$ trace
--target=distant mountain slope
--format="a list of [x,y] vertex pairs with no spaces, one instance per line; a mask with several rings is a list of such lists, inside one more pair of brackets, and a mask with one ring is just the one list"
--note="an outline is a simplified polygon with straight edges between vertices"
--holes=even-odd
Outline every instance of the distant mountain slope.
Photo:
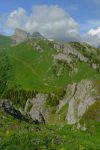
[[8,36],[0,35],[0,48],[5,48],[11,45],[12,41],[10,37]]
[[[35,90],[40,90],[38,89],[45,90],[49,88],[52,89],[53,86],[55,89],[55,78],[51,70],[52,64],[52,60],[53,62],[52,55],[56,52],[52,48],[48,46],[48,42],[40,41],[39,42],[41,46],[44,50],[43,52],[40,52],[34,48],[33,47],[31,44],[27,43],[23,43],[17,46],[13,47],[8,51],[8,55],[12,65],[14,74],[14,78],[15,80],[13,81],[15,85],[17,85],[16,84],[21,86],[20,88]],[[46,83],[45,79],[46,81],[47,79],[47,84],[44,83]],[[49,77],[49,81],[48,79]]]
[[[95,121],[99,121],[99,111],[100,105],[99,101],[100,97],[99,92],[100,94],[100,49],[89,45],[87,43],[73,42],[66,43],[62,42],[50,41],[44,38],[37,32],[31,35],[21,30],[17,29],[17,31],[14,35],[15,44],[10,44],[9,38],[1,40],[1,46],[5,46],[0,49],[0,64],[0,81],[1,91],[1,98],[9,99],[19,108],[20,108],[34,120],[40,120],[40,113],[48,124],[66,124],[64,123],[73,124],[77,124],[77,128],[81,128],[78,123],[84,124],[88,122],[88,120]],[[5,52],[4,57],[1,56],[2,52]],[[85,128],[85,126],[81,126]]]
[[66,150],[66,147],[68,150],[72,150],[73,148],[77,150],[79,149],[81,150],[83,149],[90,150],[88,149],[92,150],[94,149],[99,150],[100,144],[99,140],[100,138],[100,124],[99,122],[94,124],[94,125],[88,127],[88,128],[85,133],[85,131],[80,131],[79,129],[77,132],[75,126],[63,125],[62,126],[58,125],[55,126],[47,125],[46,126],[30,124],[29,123],[17,120],[5,113],[0,109],[0,149],[3,150],[13,150],[17,149],[22,150],[27,149],[33,149],[54,150]]
[[14,33],[11,37],[12,41],[13,41],[13,45],[15,45],[19,44],[28,40],[32,40],[30,41],[37,39],[45,39],[43,40],[47,39],[45,38],[38,32],[34,32],[31,34],[21,29],[17,28],[16,28]]
[[[87,78],[91,78],[99,80],[100,79],[99,72],[99,60],[98,49],[91,47],[91,50],[88,46],[87,50],[83,44],[77,43],[76,42],[76,46],[73,46],[73,43],[66,44],[66,42],[63,46],[61,43],[56,43],[41,39],[35,39],[32,41],[27,41],[11,48],[9,48],[8,53],[7,51],[9,59],[12,66],[12,70],[13,74],[11,79],[9,82],[9,88],[17,86],[18,88],[28,90],[51,91],[63,88],[66,84],[80,81],[83,79]],[[83,48],[84,52],[81,52]]]

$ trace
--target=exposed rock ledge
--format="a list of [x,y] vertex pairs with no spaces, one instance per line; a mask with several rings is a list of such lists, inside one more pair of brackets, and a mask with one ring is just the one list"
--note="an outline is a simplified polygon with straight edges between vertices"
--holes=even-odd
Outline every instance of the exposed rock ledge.
[[92,87],[94,86],[94,85],[92,81],[85,80],[85,81],[80,82],[78,86],[77,87],[76,91],[74,95],[70,100],[69,102],[69,106],[67,116],[66,118],[69,124],[73,124],[77,122],[79,122],[79,121],[84,114],[86,112],[90,105],[94,104],[96,101],[96,89]]
[[47,94],[39,93],[32,99],[28,99],[26,103],[24,111],[29,115],[30,115],[30,116],[33,120],[37,120],[42,123],[45,124],[46,118],[47,118],[46,113],[47,115],[45,106],[46,100],[48,95]]
[[42,116],[46,122],[47,124],[48,122],[48,118],[50,117],[55,118],[55,114],[57,116],[66,104],[68,105],[68,108],[66,108],[66,119],[65,117],[66,123],[71,124],[79,123],[80,121],[80,120],[91,105],[95,103],[98,99],[97,97],[98,95],[100,99],[100,97],[98,94],[100,91],[99,87],[98,89],[99,84],[94,82],[95,81],[89,80],[83,80],[79,83],[75,83],[67,85],[66,89],[66,93],[60,101],[59,99],[59,105],[58,105],[55,107],[56,111],[51,115],[53,116],[49,116],[51,109],[49,105],[48,108],[46,102],[48,95],[49,94],[38,93],[32,100],[28,99],[26,103],[25,109],[25,113],[26,112],[30,115],[33,120],[36,119],[40,121],[41,122],[40,114],[41,112]]
[[0,103],[0,109],[9,115],[12,116],[17,119],[23,121],[32,123],[37,124],[45,124],[45,121],[41,113],[39,113],[39,118],[40,116],[41,120],[40,122],[38,119],[32,119],[28,116],[27,116],[19,111],[12,103],[10,100],[4,99],[6,100],[2,100]]
[[[66,90],[66,91],[60,101],[60,98],[59,100],[59,104],[55,106],[54,105],[52,110],[52,108],[47,102],[48,98],[49,95],[44,93],[39,93],[32,99],[28,99],[26,102],[25,109],[24,107],[24,112],[22,113],[14,107],[10,101],[6,100],[2,101],[0,104],[0,108],[2,107],[3,110],[10,115],[11,115],[16,118],[22,120],[29,121],[30,118],[31,122],[32,123],[44,124],[46,123],[53,124],[52,120],[53,121],[55,121],[55,123],[59,122],[59,120],[62,125],[64,121],[65,122],[68,124],[79,124],[81,119],[90,107],[90,106],[94,104],[99,100],[100,100],[100,94],[99,96],[100,90],[100,84],[91,80],[83,80],[80,82],[67,85]],[[64,108],[64,113],[63,115],[65,116],[62,121],[62,114],[60,114],[63,110]],[[50,101],[50,96],[49,99]],[[52,112],[54,109],[53,113]],[[66,106],[68,107],[65,107]],[[99,119],[99,116],[98,117]]]
[[26,121],[28,121],[27,117],[26,119],[25,116],[21,114],[21,112],[14,107],[11,101],[6,99],[7,100],[2,100],[0,103],[0,109],[1,109],[6,113],[10,115],[19,120]]
[[97,95],[98,96],[97,92],[98,94],[100,91],[97,90],[99,90],[98,85],[99,87],[99,84],[92,82],[94,81],[86,80],[82,80],[80,83],[76,84],[75,83],[71,85],[68,85],[66,92],[66,94],[63,100],[61,100],[58,106],[58,108],[57,112],[59,112],[63,106],[64,105],[68,103],[68,109],[66,113],[67,114],[66,116],[66,120],[68,124],[73,124],[78,123],[86,111],[88,110],[89,106],[90,106],[96,102],[100,97],[98,99]]

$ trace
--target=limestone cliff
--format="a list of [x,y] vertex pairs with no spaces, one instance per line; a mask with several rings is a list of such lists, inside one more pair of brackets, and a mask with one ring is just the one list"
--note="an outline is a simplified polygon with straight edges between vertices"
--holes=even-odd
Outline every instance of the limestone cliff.
[[[36,95],[36,97],[31,100],[27,100],[25,108],[25,112],[26,112],[30,115],[33,120],[37,120],[36,119],[40,121],[41,120],[40,116],[40,112],[42,114],[46,122],[47,123],[51,124],[54,122],[50,121],[52,122],[49,121],[53,119],[57,121],[58,122],[62,123],[63,121],[67,123],[68,124],[72,124],[79,123],[81,118],[83,117],[85,113],[89,108],[89,107],[97,102],[100,98],[99,94],[100,90],[99,83],[96,82],[91,80],[85,79],[87,80],[83,80],[79,83],[76,83],[70,84],[66,86],[66,91],[62,99],[59,99],[59,104],[55,106],[52,107],[48,104],[47,103],[48,94],[46,94],[40,93]],[[63,109],[65,109],[64,112],[66,117],[62,119],[60,121],[60,118],[61,115],[60,114]],[[67,103],[67,107],[65,107],[66,105]],[[52,114],[52,110],[54,110],[53,112]]]
[[11,39],[12,37],[13,43],[14,44],[18,44],[22,42],[27,40],[28,36],[28,33],[25,31],[21,29],[17,28],[16,28],[15,32],[12,36]]

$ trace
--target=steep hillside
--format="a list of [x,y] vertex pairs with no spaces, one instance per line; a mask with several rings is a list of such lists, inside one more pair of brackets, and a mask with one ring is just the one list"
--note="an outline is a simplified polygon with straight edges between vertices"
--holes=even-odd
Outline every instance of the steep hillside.
[[[9,149],[16,150],[32,150],[30,149],[38,150],[36,149],[45,150],[72,150],[74,146],[74,149],[77,150],[83,150],[81,149],[90,150],[99,150],[100,144],[99,140],[100,138],[100,122],[94,122],[92,125],[88,124],[89,125],[85,132],[83,127],[83,129],[84,131],[78,130],[77,129],[77,125],[68,125],[64,124],[60,125],[35,125],[34,123],[30,123],[23,121],[15,119],[14,117],[9,115],[5,112],[4,111],[2,107],[1,109],[1,103],[0,106],[0,149],[3,150],[11,150]],[[9,107],[7,106],[6,106],[7,108]]]
[[[48,42],[40,41],[39,40],[39,45],[40,43],[42,50],[43,48],[43,52],[40,51],[40,52],[35,49],[30,43],[23,43],[17,46],[13,47],[8,50],[8,56],[10,61],[12,65],[13,73],[14,77],[13,82],[14,86],[18,86],[20,88],[27,90],[39,90],[39,89],[44,91],[52,88],[52,87],[56,88],[55,85],[55,79],[53,74],[52,71],[49,71],[52,66],[52,60],[53,62],[52,55],[56,52],[52,48],[48,46]],[[10,82],[9,84],[11,85]],[[58,86],[57,88],[59,88]],[[45,81],[46,80],[48,81]]]
[[[57,44],[46,40],[39,39],[35,39],[37,40],[28,41],[15,46],[8,49],[7,52],[10,62],[12,66],[12,77],[8,84],[8,88],[17,87],[21,89],[28,90],[34,90],[46,92],[47,91],[52,91],[60,89],[69,83],[78,82],[86,78],[91,78],[99,80],[100,79],[99,72],[100,67],[99,66],[100,58],[98,54],[98,49],[92,47],[92,48],[89,52],[87,51],[87,55],[83,54],[79,48],[78,47],[79,45],[80,47],[80,43],[77,43],[77,48],[73,48],[72,43],[63,45],[64,49],[59,48],[57,49]],[[60,46],[59,42],[58,46]],[[92,50],[93,48],[93,52],[92,54]],[[13,84],[12,82],[13,79]]]
[[[8,98],[13,101],[13,103],[19,107],[24,108],[26,113],[27,108],[30,114],[29,115],[34,119],[39,119],[40,108],[42,109],[44,118],[47,117],[46,122],[50,124],[55,123],[59,124],[66,123],[73,124],[77,123],[81,120],[88,108],[87,105],[90,106],[95,103],[97,98],[96,95],[99,95],[100,89],[99,91],[100,71],[100,62],[99,49],[91,46],[85,43],[81,43],[75,42],[65,43],[51,42],[45,39],[38,38],[33,38],[11,47],[5,50],[8,57],[11,68],[9,77],[6,85],[6,89],[3,96],[4,98]],[[39,95],[39,100],[38,105],[34,104],[35,109],[29,109],[33,104],[35,102],[31,102],[32,98],[37,97],[37,101]],[[31,106],[26,107],[28,98],[30,98]],[[79,110],[81,106],[83,110]],[[90,91],[94,89],[94,92]],[[58,119],[60,115],[61,119]],[[47,108],[46,110],[45,105]],[[43,104],[43,109],[42,107]],[[35,115],[36,112],[36,117]],[[82,106],[81,105],[82,102]]]
[[99,145],[100,133],[99,135],[100,115],[100,49],[89,45],[87,43],[71,42],[67,43],[63,42],[50,41],[45,38],[39,33],[37,32],[30,34],[20,29],[16,29],[15,33],[10,37],[0,36],[0,149],[3,150],[31,149],[38,150],[36,149],[45,150],[73,150],[73,146],[75,150],[99,150],[100,144]]
[[10,46],[12,42],[11,38],[8,36],[0,35],[0,48],[6,48]]
[[1,98],[7,87],[7,83],[9,79],[10,73],[10,69],[11,69],[7,55],[5,50],[3,49],[4,50],[0,49],[0,98]]

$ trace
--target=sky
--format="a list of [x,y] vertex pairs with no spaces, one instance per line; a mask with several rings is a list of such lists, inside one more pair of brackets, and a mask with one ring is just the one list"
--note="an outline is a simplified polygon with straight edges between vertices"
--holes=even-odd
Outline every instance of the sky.
[[53,39],[57,39],[69,41],[76,40],[88,41],[87,42],[96,46],[100,46],[100,0],[48,0],[2,0],[0,4],[0,34],[2,34],[11,35],[15,29],[16,28],[21,28],[31,33],[35,31],[39,32],[48,38]]

